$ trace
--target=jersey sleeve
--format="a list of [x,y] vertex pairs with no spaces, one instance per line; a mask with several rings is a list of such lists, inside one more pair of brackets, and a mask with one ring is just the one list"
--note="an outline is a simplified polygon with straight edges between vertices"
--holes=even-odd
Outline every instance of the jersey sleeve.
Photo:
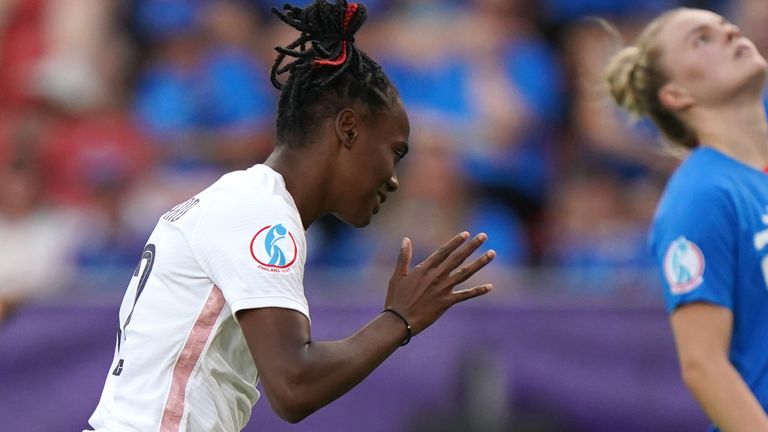
[[276,196],[265,196],[260,198],[250,198],[243,200],[220,200],[210,203],[201,215],[190,239],[190,245],[201,267],[221,290],[233,314],[240,310],[256,308],[277,307],[295,310],[309,317],[308,305],[304,294],[303,283],[305,236],[298,215],[284,200]]
[[650,238],[650,245],[661,274],[667,310],[672,312],[682,305],[695,302],[704,302],[719,305],[731,309],[733,304],[736,268],[736,247],[738,231],[738,222],[735,209],[730,196],[725,190],[714,187],[710,187],[666,197],[654,223]]

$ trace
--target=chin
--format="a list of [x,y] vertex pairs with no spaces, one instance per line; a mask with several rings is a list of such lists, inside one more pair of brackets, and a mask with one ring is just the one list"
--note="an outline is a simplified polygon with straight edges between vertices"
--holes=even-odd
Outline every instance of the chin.
[[765,61],[763,61],[753,67],[753,69],[745,79],[746,83],[745,87],[747,88],[750,93],[759,94],[762,99],[765,85],[768,78],[768,65],[766,65]]
[[372,218],[373,217],[370,216],[366,217],[358,218],[350,220],[345,220],[345,222],[357,228],[362,228],[368,226],[371,222]]
[[768,81],[768,64],[764,61],[762,61],[760,69],[759,67],[759,71],[757,74],[759,77],[759,79],[764,86],[765,83],[767,79]]
[[357,228],[361,228],[365,227],[369,225],[371,221],[371,218],[369,218],[364,221],[359,222],[350,224]]
[[755,97],[762,99],[764,89],[768,75],[768,68],[764,60],[757,62],[743,66],[739,71],[738,76],[731,76],[726,80],[722,80],[711,88],[721,88],[716,96],[712,95],[718,99],[726,99],[730,100],[746,98],[752,101]]
[[362,228],[370,224],[372,218],[371,213],[366,216],[362,215],[349,216],[341,215],[343,214],[334,213],[334,216],[343,222],[354,227],[358,228]]

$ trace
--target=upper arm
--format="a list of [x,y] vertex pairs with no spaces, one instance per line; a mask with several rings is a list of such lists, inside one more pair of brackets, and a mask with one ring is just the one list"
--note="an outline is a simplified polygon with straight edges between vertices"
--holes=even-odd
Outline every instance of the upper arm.
[[307,345],[310,341],[310,324],[306,316],[294,310],[274,307],[240,310],[237,314],[244,336],[262,381],[268,399],[275,409],[279,411],[279,406],[282,400],[290,395],[293,387],[292,382],[299,375],[303,365],[303,360]]
[[673,186],[661,203],[651,234],[651,247],[659,268],[668,310],[672,313],[681,306],[698,302],[710,303],[727,308],[732,308],[736,269],[738,222],[736,212],[728,192],[712,185],[707,185],[684,194]]
[[270,365],[274,363],[284,364],[284,360],[291,360],[287,358],[275,359],[279,357],[293,357],[310,342],[310,327],[308,319],[302,314],[294,310],[276,307],[259,308],[240,310],[237,314],[244,336],[260,374],[266,376]]
[[670,319],[681,364],[685,372],[686,366],[712,360],[718,360],[727,359],[731,336],[733,320],[731,309],[712,304],[696,302],[684,305],[675,310],[672,314]]

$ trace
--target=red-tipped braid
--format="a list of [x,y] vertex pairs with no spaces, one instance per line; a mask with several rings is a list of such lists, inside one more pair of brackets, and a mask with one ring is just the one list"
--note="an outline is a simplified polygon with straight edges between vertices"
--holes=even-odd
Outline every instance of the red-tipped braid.
[[[338,66],[344,63],[347,57],[347,40],[342,40],[342,47],[340,55],[335,59],[330,60],[328,59],[317,59],[313,61],[313,65],[318,66]],[[349,3],[345,11],[345,15],[343,21],[343,31],[345,35],[349,28],[349,24],[357,11],[359,7],[357,3]]]

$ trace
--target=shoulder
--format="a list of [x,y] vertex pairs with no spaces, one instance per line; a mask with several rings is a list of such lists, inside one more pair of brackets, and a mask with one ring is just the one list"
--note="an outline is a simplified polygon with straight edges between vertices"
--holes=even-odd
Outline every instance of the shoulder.
[[678,169],[670,180],[657,209],[648,239],[651,250],[658,259],[666,257],[669,251],[678,247],[688,250],[705,250],[709,256],[724,256],[730,253],[737,235],[738,213],[735,196],[738,192],[736,179],[734,179],[728,166],[715,155],[695,151]]
[[208,213],[226,219],[259,215],[264,216],[271,214],[278,216],[284,215],[299,216],[292,198],[285,188],[282,178],[278,174],[262,165],[257,165],[246,170],[232,172],[223,176],[204,193],[208,203]]
[[657,218],[663,218],[669,214],[686,213],[692,216],[706,212],[732,210],[733,196],[737,189],[730,169],[721,162],[724,162],[706,152],[695,151],[687,160],[683,162],[670,179],[660,202],[657,213]]
[[737,221],[738,216],[734,196],[737,190],[728,169],[705,154],[694,152],[678,169],[671,178],[657,208],[650,235],[651,246],[658,242],[664,243],[681,235],[699,237],[703,240],[715,238],[714,233],[724,234],[731,232]]
[[200,195],[202,208],[192,230],[192,244],[231,241],[239,242],[262,236],[285,234],[299,243],[303,245],[305,235],[300,216],[292,198],[285,188],[282,177],[267,168],[256,167],[227,174]]

